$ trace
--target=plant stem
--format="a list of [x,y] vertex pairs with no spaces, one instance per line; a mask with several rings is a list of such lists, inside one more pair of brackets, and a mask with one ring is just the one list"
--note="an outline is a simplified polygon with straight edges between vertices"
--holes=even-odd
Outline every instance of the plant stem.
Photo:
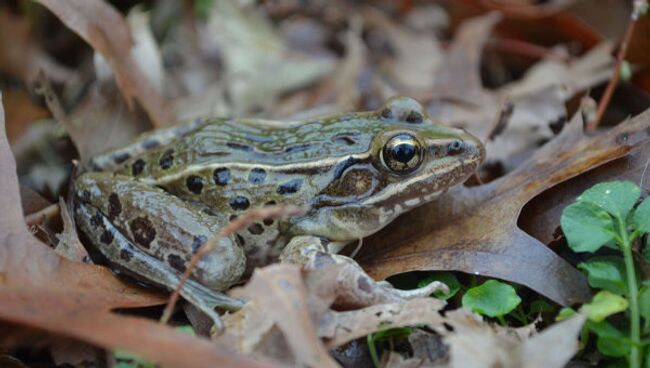
[[632,245],[628,235],[624,220],[619,217],[619,230],[621,234],[621,238],[622,242],[620,243],[623,253],[627,279],[627,292],[631,317],[631,326],[630,337],[632,344],[630,352],[629,368],[640,368],[641,349],[640,340],[640,317],[638,301],[638,288],[634,263],[632,252]]

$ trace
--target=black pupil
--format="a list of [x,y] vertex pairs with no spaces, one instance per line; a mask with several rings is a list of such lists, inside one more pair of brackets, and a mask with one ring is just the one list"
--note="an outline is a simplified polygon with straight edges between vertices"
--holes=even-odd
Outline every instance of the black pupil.
[[405,164],[412,160],[416,153],[416,149],[415,146],[409,143],[402,143],[392,147],[391,151],[391,155],[393,159],[400,162]]

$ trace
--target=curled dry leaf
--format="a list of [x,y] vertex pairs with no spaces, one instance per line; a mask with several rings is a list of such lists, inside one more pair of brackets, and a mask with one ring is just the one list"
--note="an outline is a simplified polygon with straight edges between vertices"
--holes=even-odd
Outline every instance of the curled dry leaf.
[[130,286],[119,281],[106,268],[69,261],[59,256],[52,250],[34,238],[28,231],[23,220],[14,160],[4,133],[4,116],[0,107],[0,185],[6,193],[0,199],[0,207],[4,209],[0,219],[0,310],[0,319],[17,324],[68,336],[109,349],[125,349],[170,367],[255,366],[269,366],[225,351],[205,340],[191,336],[149,320],[112,313],[111,309],[145,306],[160,304],[163,299],[158,295]]
[[[241,310],[224,318],[226,333],[221,337],[217,341],[241,350],[245,353],[269,354],[276,359],[282,359],[283,363],[297,366],[334,367],[338,366],[318,337],[307,300],[307,291],[299,267],[286,264],[278,264],[256,270],[247,285],[236,294],[250,300]],[[287,356],[286,351],[281,351],[284,344],[288,345],[294,357]],[[275,325],[281,332],[281,337],[272,332]]]
[[569,360],[578,350],[578,336],[585,320],[583,316],[579,315],[551,326],[539,334],[527,337],[514,333],[510,329],[484,323],[476,316],[464,310],[460,309],[447,313],[447,323],[453,327],[453,332],[441,331],[447,344],[450,348],[450,356],[449,367],[455,368],[497,366],[502,367],[520,367],[559,368],[564,367]]
[[100,0],[65,0],[61,1],[47,0],[35,0],[45,6],[51,11],[67,26],[87,42],[106,59],[115,76],[117,84],[129,106],[133,107],[133,99],[137,100],[148,114],[153,124],[158,127],[173,123],[175,119],[172,113],[168,108],[165,99],[157,91],[140,68],[135,60],[132,50],[134,44],[129,26],[122,15],[107,3]]
[[597,136],[585,136],[582,131],[582,122],[578,116],[555,138],[540,149],[527,161],[514,171],[490,184],[472,188],[460,187],[441,197],[438,201],[414,210],[394,222],[389,231],[381,231],[365,242],[374,246],[363,248],[358,260],[372,276],[379,278],[410,270],[455,270],[503,279],[527,286],[561,304],[568,305],[589,299],[589,291],[583,275],[539,241],[519,228],[517,222],[522,207],[535,196],[564,181],[596,167],[626,155],[631,151],[649,144],[650,110]]

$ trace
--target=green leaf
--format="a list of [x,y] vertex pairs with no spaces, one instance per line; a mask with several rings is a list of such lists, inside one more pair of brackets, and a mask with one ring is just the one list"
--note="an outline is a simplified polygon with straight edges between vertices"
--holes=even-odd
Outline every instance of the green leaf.
[[488,280],[483,284],[468,290],[462,297],[462,305],[476,313],[490,317],[495,317],[502,316],[510,312],[521,303],[521,299],[517,295],[514,288],[510,285],[494,280]]
[[595,322],[588,320],[585,324],[586,327],[598,337],[597,344],[597,349],[606,356],[619,357],[626,356],[630,350],[630,345],[625,333],[621,331],[606,321]]
[[546,301],[544,300],[539,299],[534,301],[530,304],[530,309],[529,314],[533,314],[535,315],[543,313],[549,313],[554,311],[555,307]]
[[623,260],[618,257],[594,257],[585,262],[578,264],[578,268],[582,270],[587,274],[589,285],[594,288],[599,289],[604,289],[619,295],[625,295],[627,290],[625,267]]
[[555,319],[558,322],[569,318],[573,316],[577,313],[574,309],[567,307],[561,309]]
[[630,344],[625,339],[608,337],[599,337],[597,341],[597,349],[605,355],[613,357],[622,357],[627,356],[630,350]]
[[584,192],[577,198],[577,202],[585,202],[593,204],[606,211],[613,216],[618,217],[622,219],[626,219],[628,214],[633,207],[640,195],[640,188],[632,182],[628,181],[612,181],[597,184]]
[[419,281],[418,287],[424,287],[435,281],[439,281],[447,285],[449,289],[449,293],[445,294],[441,291],[437,291],[433,293],[433,296],[439,299],[445,300],[449,299],[455,295],[461,288],[461,284],[453,273],[449,272],[436,272],[431,275]]
[[567,239],[568,244],[575,252],[595,252],[602,246],[610,242],[614,239],[614,231],[612,219],[607,213],[593,204],[578,202],[566,207],[563,212],[561,218],[561,227]]
[[590,303],[585,304],[580,308],[580,312],[586,315],[591,320],[597,322],[602,321],[609,316],[626,310],[629,304],[625,298],[605,290],[601,290],[595,295]]
[[644,233],[650,233],[650,197],[646,197],[646,198],[636,209],[633,216],[633,220],[635,227],[635,229]]

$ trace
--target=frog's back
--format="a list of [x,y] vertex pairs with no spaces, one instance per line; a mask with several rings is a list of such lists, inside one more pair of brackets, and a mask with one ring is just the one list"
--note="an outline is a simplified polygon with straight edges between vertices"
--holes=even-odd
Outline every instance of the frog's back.
[[155,134],[141,140],[147,148],[137,154],[113,153],[118,159],[128,156],[115,171],[122,174],[129,175],[147,180],[163,181],[182,172],[187,174],[192,167],[215,166],[263,166],[272,169],[299,169],[315,162],[322,163],[325,158],[335,159],[367,151],[375,131],[382,128],[374,124],[370,124],[364,113],[356,113],[329,119],[308,121],[299,125],[287,123],[286,127],[275,124],[268,126],[256,121],[215,119],[208,119],[201,123],[195,123],[201,127],[163,144],[156,144]]

